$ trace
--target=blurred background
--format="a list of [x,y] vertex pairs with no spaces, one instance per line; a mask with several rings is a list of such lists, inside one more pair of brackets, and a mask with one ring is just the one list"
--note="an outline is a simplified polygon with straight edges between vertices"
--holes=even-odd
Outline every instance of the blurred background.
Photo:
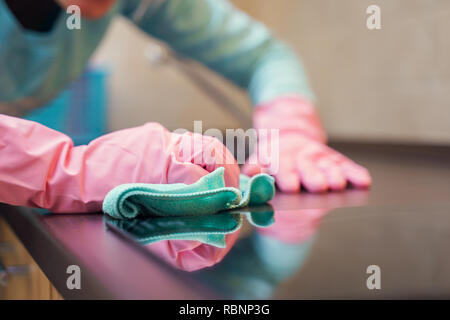
[[[344,1],[326,0],[258,0],[233,0],[235,5],[266,24],[276,34],[291,45],[302,59],[310,78],[311,85],[317,97],[317,107],[332,140],[436,144],[450,144],[450,100],[448,92],[450,81],[450,39],[447,33],[450,16],[450,0],[348,0]],[[183,74],[173,65],[152,65],[144,55],[152,40],[123,18],[117,18],[94,58],[94,63],[107,67],[109,71],[108,88],[108,129],[113,130],[141,124],[147,121],[158,121],[170,129],[183,128],[192,129],[194,120],[203,120],[205,129],[211,127],[223,129],[243,126],[240,122],[202,92]],[[214,75],[202,70],[208,78],[220,87],[249,114],[251,108],[245,95],[231,85]],[[381,30],[369,30],[366,26],[366,9],[371,3],[381,7]]]

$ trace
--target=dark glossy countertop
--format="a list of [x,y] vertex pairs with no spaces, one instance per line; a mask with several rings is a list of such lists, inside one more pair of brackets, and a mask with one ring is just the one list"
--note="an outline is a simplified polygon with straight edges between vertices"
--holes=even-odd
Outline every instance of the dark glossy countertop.
[[[65,215],[41,215],[31,210],[0,205],[0,210],[46,275],[65,298],[173,299],[244,298],[450,298],[450,259],[447,253],[450,242],[450,149],[445,147],[428,147],[344,144],[333,146],[369,168],[375,181],[371,191],[348,190],[337,193],[288,195],[279,193],[272,202],[276,221],[269,234],[248,229],[221,263],[204,271],[191,273],[173,269],[138,245],[105,228],[101,214]],[[66,286],[66,267],[73,264],[79,265],[82,271],[82,290],[68,290]],[[381,270],[381,290],[368,290],[366,286],[368,265],[378,265]],[[290,241],[285,240],[286,234],[294,235]]]

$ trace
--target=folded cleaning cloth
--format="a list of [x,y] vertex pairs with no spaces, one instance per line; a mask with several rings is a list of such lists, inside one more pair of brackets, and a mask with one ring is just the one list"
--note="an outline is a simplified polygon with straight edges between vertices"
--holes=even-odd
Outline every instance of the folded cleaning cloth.
[[[193,184],[126,184],[116,187],[107,194],[103,204],[103,211],[110,216],[104,219],[109,225],[125,231],[142,244],[147,244],[161,240],[194,240],[220,247],[225,247],[225,235],[236,231],[242,226],[242,215],[246,215],[249,222],[256,226],[263,227],[273,223],[273,211],[271,207],[262,205],[272,199],[275,193],[274,179],[268,175],[261,174],[250,177],[240,175],[240,190],[232,187],[226,187],[224,179],[224,168],[218,168],[213,172],[203,177]],[[241,209],[251,204],[252,210]]]

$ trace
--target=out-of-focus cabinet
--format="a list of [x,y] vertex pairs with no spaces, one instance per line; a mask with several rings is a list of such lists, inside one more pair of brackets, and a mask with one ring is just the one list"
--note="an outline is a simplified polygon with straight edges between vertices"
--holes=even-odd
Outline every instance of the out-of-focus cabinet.
[[4,219],[0,218],[0,299],[7,299],[14,300],[18,299],[35,300],[58,300],[63,299],[30,255]]

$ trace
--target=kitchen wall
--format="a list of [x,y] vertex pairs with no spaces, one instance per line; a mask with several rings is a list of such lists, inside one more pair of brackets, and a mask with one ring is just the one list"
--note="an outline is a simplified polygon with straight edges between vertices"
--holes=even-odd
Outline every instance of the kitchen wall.
[[[317,106],[332,139],[435,143],[450,144],[450,36],[450,1],[446,0],[268,0],[234,0],[236,5],[267,24],[280,37],[289,42],[302,58],[308,72],[318,100]],[[242,117],[234,117],[229,115],[209,98],[198,91],[190,81],[173,66],[150,65],[143,55],[149,41],[148,37],[137,31],[125,19],[117,19],[94,60],[99,63],[106,63],[111,66],[110,92],[110,128],[115,129],[140,124],[148,120],[158,121],[172,129],[180,127],[191,128],[194,120],[203,119],[206,127],[232,127],[245,125]],[[366,7],[375,3],[381,7],[381,30],[369,30],[366,26]],[[211,75],[215,83],[225,88],[229,94],[248,113],[250,108],[244,94]]]

